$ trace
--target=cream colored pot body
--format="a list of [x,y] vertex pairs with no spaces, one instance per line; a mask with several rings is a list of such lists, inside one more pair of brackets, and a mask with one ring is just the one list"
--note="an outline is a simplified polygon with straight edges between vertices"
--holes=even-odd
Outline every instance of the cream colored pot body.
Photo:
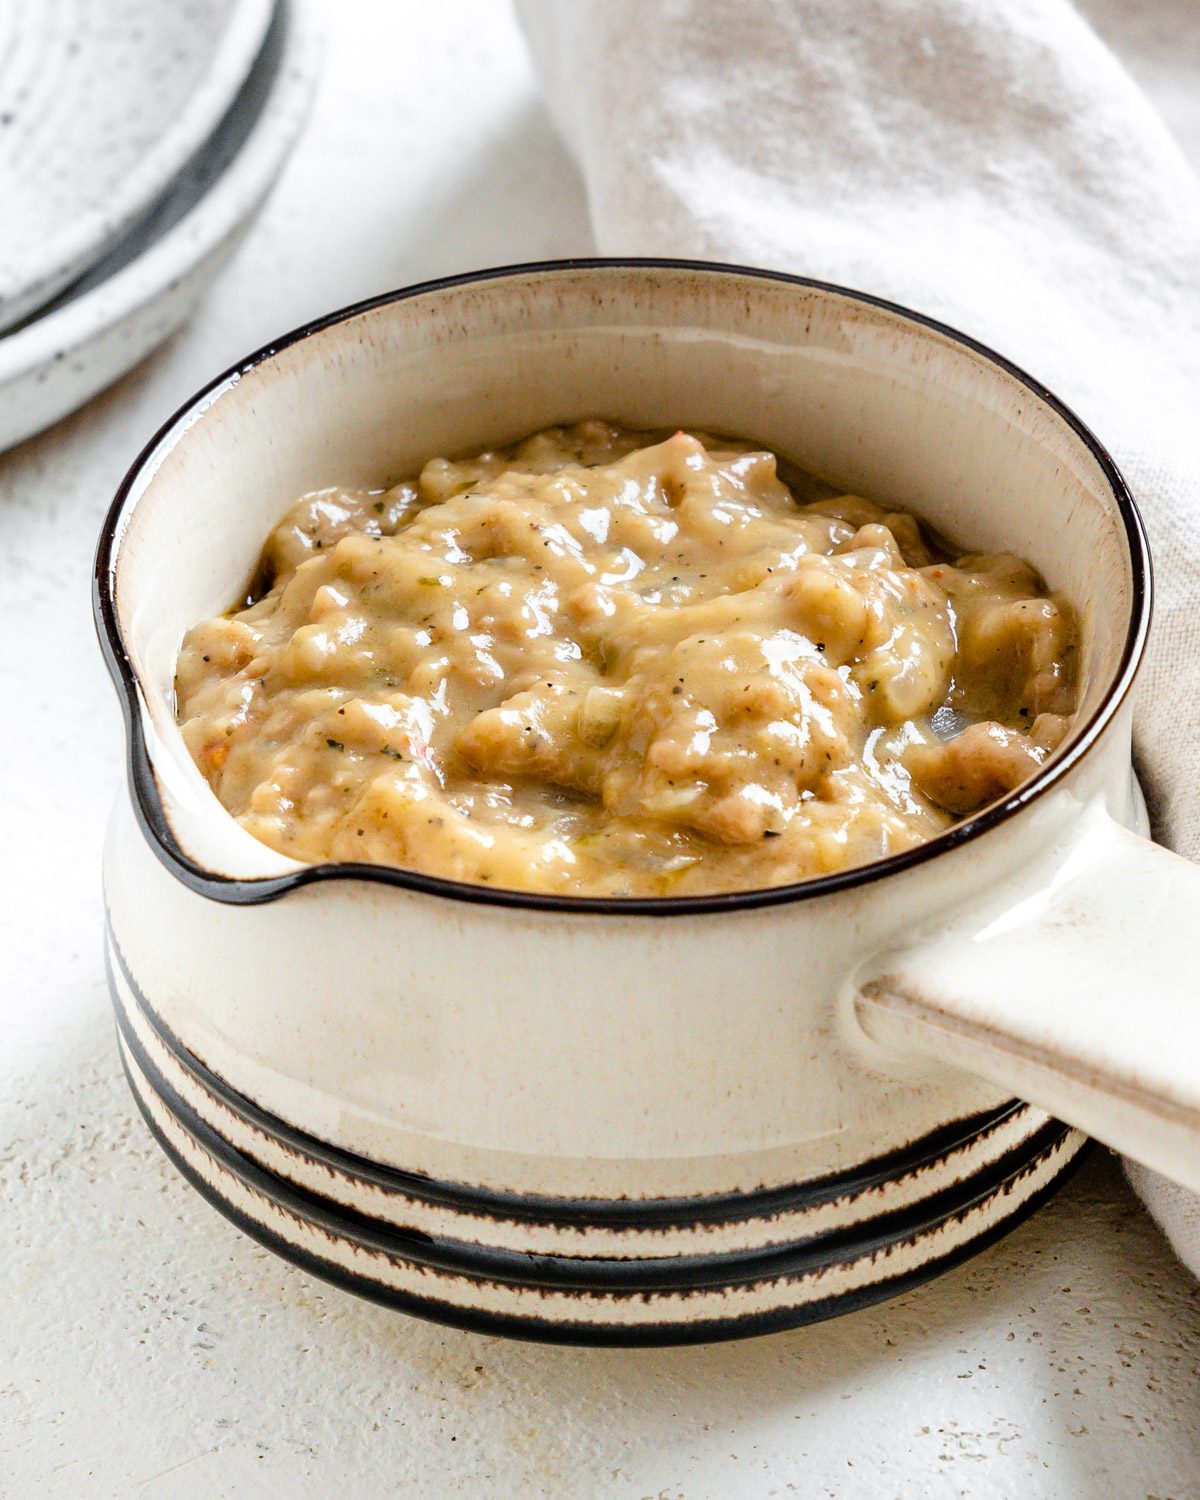
[[[118,1003],[150,1053],[163,1037],[254,1110],[375,1166],[503,1197],[632,1204],[692,1200],[847,1179],[915,1143],[953,1137],[956,1123],[997,1115],[1015,1093],[1159,1168],[1200,1187],[1200,1029],[1190,1002],[1200,970],[1186,939],[1200,892],[1194,869],[1151,845],[1130,765],[1130,682],[1145,635],[1147,581],[1138,521],[1103,450],[1041,390],[969,342],[898,310],[825,287],[717,267],[598,263],[518,270],[419,289],[327,322],[213,387],[166,428],[126,481],[100,553],[101,620],[129,709],[135,795],[117,800],[105,870]],[[1061,765],[996,812],[862,877],[686,909],[543,905],[431,882],[392,883],[362,869],[290,886],[305,871],[245,835],[221,808],[184,751],[172,717],[171,670],[182,632],[238,596],[270,524],[297,494],[332,483],[379,484],[413,471],[431,454],[464,452],[589,414],[637,425],[688,425],[752,438],[855,490],[918,511],[952,539],[1025,556],[1080,606],[1085,633],[1083,707]],[[791,1244],[815,1231],[772,1214],[757,1228],[635,1228],[619,1253],[667,1255]],[[613,1253],[602,1227],[570,1229],[571,1213],[545,1229],[491,1227],[482,1240],[516,1252]],[[454,1205],[411,1212],[422,1233],[466,1236]],[[923,1168],[960,1182],[975,1169],[969,1155]],[[237,1149],[295,1182],[263,1145],[238,1138]],[[343,1189],[344,1206],[373,1213],[361,1188]]]

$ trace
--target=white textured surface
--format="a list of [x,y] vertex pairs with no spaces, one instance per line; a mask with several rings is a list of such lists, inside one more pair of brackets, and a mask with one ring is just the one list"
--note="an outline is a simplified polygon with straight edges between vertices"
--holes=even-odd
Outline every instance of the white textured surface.
[[92,639],[86,587],[98,521],[123,468],[156,424],[205,377],[278,330],[348,299],[445,270],[589,248],[583,199],[533,102],[531,78],[506,12],[490,0],[440,7],[347,0],[328,11],[330,62],[316,117],[264,218],[186,333],[73,420],[0,461],[0,598],[28,644],[3,656],[6,793],[0,807],[4,1044],[0,1051],[0,1495],[9,1496],[593,1496],[732,1497],[780,1495],[1082,1500],[1151,1496],[1188,1500],[1200,1491],[1200,1309],[1195,1288],[1110,1165],[1098,1161],[1032,1222],[978,1260],[896,1303],[829,1324],[739,1346],[640,1353],[570,1351],[509,1344],[421,1325],[319,1285],[248,1243],[182,1184],[149,1139],[120,1077],[101,968],[98,869],[103,820],[119,770],[116,709]]

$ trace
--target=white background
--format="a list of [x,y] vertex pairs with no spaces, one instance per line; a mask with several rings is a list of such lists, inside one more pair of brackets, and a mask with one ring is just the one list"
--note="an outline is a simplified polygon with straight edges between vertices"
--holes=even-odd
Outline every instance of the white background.
[[278,331],[351,300],[435,274],[590,250],[583,190],[544,120],[516,30],[500,0],[430,4],[344,0],[326,7],[329,59],[313,122],[264,218],[188,330],[85,412],[0,460],[0,669],[3,681],[0,901],[0,1496],[639,1496],[834,1496],[1188,1500],[1200,1494],[1200,1297],[1107,1159],[1098,1158],[1036,1219],[969,1265],[898,1301],[829,1324],[744,1344],[676,1351],[579,1351],[513,1344],[420,1324],[317,1283],[251,1244],[184,1186],[151,1142],[120,1077],[101,967],[99,853],[107,807],[121,777],[117,710],[93,640],[87,591],[95,532],[120,475],[155,427],[201,382]]

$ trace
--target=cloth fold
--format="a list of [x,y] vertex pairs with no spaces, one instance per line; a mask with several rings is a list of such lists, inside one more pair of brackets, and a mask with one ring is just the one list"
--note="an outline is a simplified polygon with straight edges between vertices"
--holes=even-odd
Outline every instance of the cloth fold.
[[[1062,396],[1102,438],[1125,473],[1145,516],[1156,560],[1156,622],[1139,698],[1137,754],[1158,837],[1190,858],[1200,851],[1200,412],[1200,186],[1175,136],[1087,19],[1063,0],[658,0],[516,0],[551,111],[584,176],[597,250],[607,254],[670,255],[739,262],[807,274],[874,292],[943,319],[1004,352]],[[1179,0],[1163,0],[1160,28],[1134,0],[1093,0],[1097,23],[1143,49],[1144,75],[1166,81],[1179,37],[1200,37],[1200,10],[1186,16]],[[1130,1177],[1188,1265],[1200,1276],[1200,1211],[1194,1198],[1138,1168]],[[1200,124],[1178,90],[1174,115]]]

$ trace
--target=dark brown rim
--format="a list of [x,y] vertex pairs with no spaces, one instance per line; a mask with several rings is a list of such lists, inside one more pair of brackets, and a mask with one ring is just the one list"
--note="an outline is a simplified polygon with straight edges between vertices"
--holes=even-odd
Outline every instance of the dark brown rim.
[[[213,900],[236,905],[260,904],[303,886],[329,880],[358,880],[488,906],[621,916],[677,916],[742,910],[809,900],[865,885],[911,869],[980,837],[1030,805],[1071,772],[1096,743],[1126,697],[1140,664],[1150,620],[1152,587],[1150,554],[1144,528],[1130,491],[1110,454],[1085,424],[1044,385],[993,349],[937,320],[877,296],[812,278],[730,264],[665,258],[604,258],[596,257],[517,264],[432,280],[354,304],[306,324],[266,345],[210,382],[173,414],[140,453],[119,487],[101,529],[95,562],[92,608],[101,647],[120,699],[125,723],[131,796],[139,825],[160,860],[186,887]],[[168,820],[147,745],[138,698],[137,680],[119,627],[116,604],[116,551],[121,522],[133,488],[144,470],[173,447],[199,413],[225,389],[285,349],[331,327],[387,305],[456,287],[515,277],[532,277],[591,270],[670,271],[750,278],[826,293],[889,313],[956,344],[992,364],[1025,387],[1068,426],[1091,453],[1106,478],[1123,524],[1133,574],[1130,621],[1117,671],[1101,703],[1065,753],[1008,797],[913,849],[864,866],[790,885],[689,897],[606,898],[553,895],[485,887],[413,871],[358,862],[328,862],[273,877],[245,879],[215,873],[191,858],[178,842]]]

